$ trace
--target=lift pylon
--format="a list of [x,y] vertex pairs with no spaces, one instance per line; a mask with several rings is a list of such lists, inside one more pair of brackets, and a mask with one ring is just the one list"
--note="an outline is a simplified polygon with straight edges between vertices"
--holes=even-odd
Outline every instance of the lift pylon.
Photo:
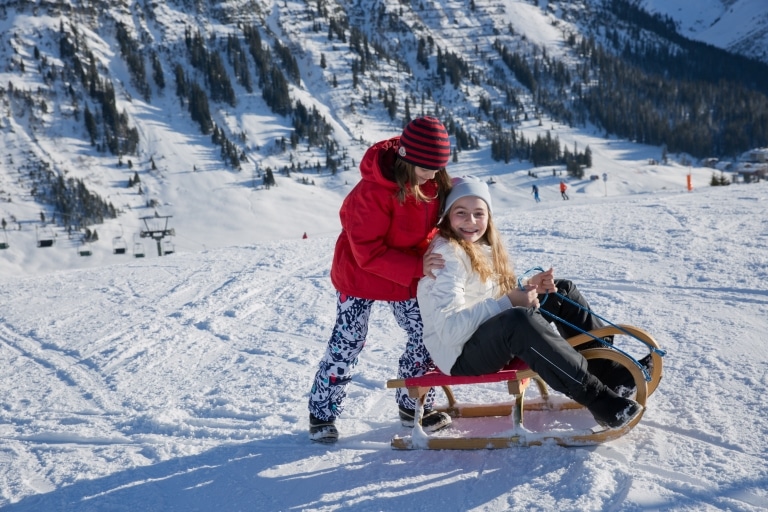
[[168,219],[172,218],[172,216],[159,216],[156,211],[154,216],[148,216],[140,218],[144,221],[146,229],[140,231],[140,238],[151,238],[155,240],[157,245],[158,256],[163,256],[162,240],[167,236],[174,236],[176,231],[172,228],[168,228]]

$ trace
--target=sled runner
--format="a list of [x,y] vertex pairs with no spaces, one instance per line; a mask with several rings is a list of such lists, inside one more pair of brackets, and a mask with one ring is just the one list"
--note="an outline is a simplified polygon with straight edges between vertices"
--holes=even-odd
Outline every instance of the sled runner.
[[[524,411],[539,410],[553,411],[582,408],[580,404],[573,401],[554,401],[550,396],[544,381],[522,361],[516,358],[498,373],[476,376],[448,376],[436,370],[419,377],[387,380],[387,388],[407,388],[409,396],[417,400],[417,421],[422,415],[424,398],[431,387],[441,387],[448,401],[447,406],[435,408],[456,418],[508,416],[512,419],[509,430],[500,434],[489,436],[471,436],[451,435],[451,429],[444,433],[427,436],[419,426],[415,427],[412,435],[403,437],[395,436],[391,441],[391,447],[398,449],[489,449],[538,445],[552,442],[564,446],[577,446],[601,443],[619,438],[629,432],[641,419],[642,412],[622,427],[614,429],[599,427],[577,431],[530,432],[523,427]],[[628,325],[611,325],[572,337],[567,340],[574,347],[610,336],[627,335],[642,342],[649,348],[651,364],[647,370],[633,358],[621,350],[608,344],[603,348],[590,348],[582,350],[581,354],[587,359],[608,359],[619,363],[629,371],[635,381],[636,389],[635,400],[644,407],[648,396],[656,390],[661,379],[663,352],[654,338],[644,330]],[[515,399],[511,402],[484,404],[458,404],[450,386],[506,382],[509,393]],[[541,397],[531,402],[524,402],[524,394],[531,381],[535,382]]]

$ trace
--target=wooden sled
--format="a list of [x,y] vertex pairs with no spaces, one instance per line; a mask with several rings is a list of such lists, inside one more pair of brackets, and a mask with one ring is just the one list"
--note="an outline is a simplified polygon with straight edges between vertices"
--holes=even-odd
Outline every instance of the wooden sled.
[[[503,416],[511,416],[510,430],[497,436],[461,437],[446,435],[426,435],[420,427],[415,427],[413,435],[404,437],[396,436],[391,440],[391,447],[398,449],[493,449],[517,446],[529,446],[552,442],[564,446],[579,446],[602,443],[616,439],[626,434],[640,421],[644,410],[623,427],[612,429],[597,426],[587,430],[544,433],[528,432],[523,427],[524,410],[560,410],[581,408],[581,404],[571,401],[554,403],[543,380],[521,360],[515,358],[503,369],[497,373],[477,376],[448,376],[436,370],[419,377],[387,380],[387,388],[407,388],[409,396],[417,400],[417,420],[420,420],[423,401],[429,390],[434,387],[441,387],[448,401],[447,406],[435,408],[456,418]],[[598,338],[613,335],[616,342],[619,336],[626,335],[639,339],[648,345],[651,356],[652,366],[647,380],[642,370],[630,357],[612,348],[589,348],[580,351],[586,359],[609,359],[622,365],[632,374],[637,389],[635,400],[644,407],[648,396],[657,389],[662,375],[662,351],[654,338],[644,330],[628,325],[602,327],[589,333]],[[506,382],[508,391],[514,398],[513,402],[489,404],[458,404],[450,386]],[[537,385],[541,398],[533,402],[525,403],[523,394],[532,381]],[[574,347],[594,341],[590,334],[582,334],[566,340]]]

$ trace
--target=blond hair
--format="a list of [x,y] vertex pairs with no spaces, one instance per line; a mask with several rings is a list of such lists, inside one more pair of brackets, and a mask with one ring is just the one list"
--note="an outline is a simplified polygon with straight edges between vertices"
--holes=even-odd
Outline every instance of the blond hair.
[[[483,283],[493,278],[499,286],[500,292],[497,298],[508,293],[516,287],[516,276],[505,246],[489,212],[487,228],[483,236],[476,243],[471,243],[459,237],[452,228],[450,222],[450,211],[447,211],[438,224],[439,234],[453,244],[457,245],[463,249],[469,258],[472,270],[478,273]],[[480,245],[486,245],[490,247],[490,258],[481,250]]]

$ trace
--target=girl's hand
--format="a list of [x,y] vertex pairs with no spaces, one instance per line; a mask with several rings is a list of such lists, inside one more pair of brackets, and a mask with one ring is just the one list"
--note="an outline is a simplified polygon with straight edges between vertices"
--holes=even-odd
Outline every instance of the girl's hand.
[[551,268],[545,272],[541,272],[533,276],[528,280],[528,284],[536,286],[536,290],[538,294],[553,293],[557,291],[554,281],[554,273],[553,268]]
[[441,254],[437,253],[432,253],[432,248],[431,244],[427,251],[424,255],[423,260],[423,274],[433,279],[436,277],[433,273],[433,270],[445,268],[444,267],[445,262]]
[[507,294],[513,306],[520,307],[530,307],[537,308],[540,306],[537,292],[537,286],[529,283],[525,285],[523,289],[516,288]]

